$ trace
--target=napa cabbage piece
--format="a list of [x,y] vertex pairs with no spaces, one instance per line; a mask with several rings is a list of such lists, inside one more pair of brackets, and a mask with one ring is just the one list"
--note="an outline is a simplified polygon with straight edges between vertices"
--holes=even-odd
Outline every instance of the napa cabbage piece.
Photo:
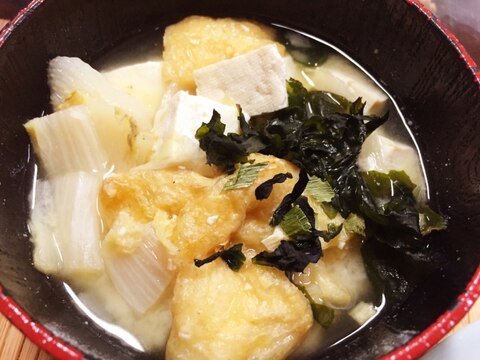
[[[50,61],[48,71],[49,84],[51,92],[51,102],[55,111],[61,110],[77,105],[83,105],[87,108],[94,123],[101,143],[107,153],[110,164],[115,166],[116,171],[124,171],[148,158],[151,145],[149,133],[152,126],[153,117],[143,103],[132,96],[117,89],[111,84],[106,79],[102,74],[78,58],[58,57]],[[162,87],[163,83],[159,82],[158,87]]]
[[37,182],[35,196],[35,200],[29,225],[34,246],[33,257],[35,267],[45,273],[65,277],[70,277],[96,274],[103,270],[104,265],[100,252],[100,240],[101,226],[100,219],[97,209],[97,198],[102,178],[96,174],[80,172],[61,175]]
[[[130,306],[118,292],[106,272],[99,276],[94,278],[84,279],[72,279],[71,281],[79,298],[85,306],[101,319],[106,319],[108,330],[112,329],[112,335],[117,336],[123,336],[123,332],[118,332],[118,326],[130,333],[129,335],[135,339],[122,338],[122,341],[142,351],[149,350],[160,350],[164,348],[168,338],[172,321],[172,316],[170,308],[172,295],[172,286],[169,287],[158,301],[144,313],[140,314]],[[96,322],[94,318],[91,323]]]
[[305,297],[288,279],[283,273],[275,269],[252,265],[242,267],[239,272],[234,272],[222,261],[215,261],[198,268],[192,265],[182,268],[176,281],[172,304],[173,322],[166,350],[166,359],[281,359],[287,357],[301,342],[313,323],[310,305]]
[[146,311],[164,294],[174,275],[174,267],[167,254],[166,250],[157,239],[153,226],[149,224],[142,224],[137,222],[127,213],[121,212],[105,237],[102,250],[107,272],[118,292],[133,309],[140,314]]
[[69,101],[76,101],[72,96],[77,96],[80,98],[95,98],[101,100],[114,107],[120,109],[127,114],[134,120],[137,127],[142,130],[147,130],[151,128],[152,123],[152,119],[148,117],[148,113],[143,105],[133,97],[125,93],[114,88],[105,78],[102,74],[80,59],[73,57],[63,57],[59,56],[50,61],[48,69],[48,79],[51,92],[51,102],[55,110],[70,106]]
[[111,70],[102,72],[102,74],[109,83],[116,89],[131,96],[143,104],[147,111],[147,118],[152,119],[160,104],[163,96],[166,90],[166,86],[162,76],[163,61],[148,61],[124,66]]
[[40,158],[47,175],[50,177],[67,173],[81,171],[102,174],[106,171],[107,158],[96,131],[88,111],[84,106],[77,106],[45,116],[33,119],[26,123],[25,127],[31,138],[36,155]]

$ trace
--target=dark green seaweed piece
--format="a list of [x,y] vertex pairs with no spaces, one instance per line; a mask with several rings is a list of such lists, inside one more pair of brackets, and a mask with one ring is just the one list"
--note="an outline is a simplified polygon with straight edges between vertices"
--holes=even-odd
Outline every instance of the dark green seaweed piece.
[[242,266],[246,259],[245,255],[243,254],[242,249],[243,244],[239,243],[227,249],[218,252],[202,260],[195,259],[194,264],[198,267],[200,267],[215,260],[220,257],[233,271],[238,271]]
[[288,173],[282,173],[276,174],[273,178],[266,181],[259,185],[255,190],[255,196],[257,200],[263,200],[268,198],[273,190],[273,186],[276,184],[285,182],[287,179],[291,179],[293,177],[292,174],[287,172]]
[[199,141],[200,148],[205,151],[207,158],[207,163],[215,165],[219,167],[228,174],[232,174],[235,170],[235,164],[239,163],[243,163],[247,161],[247,156],[251,153],[257,152],[264,147],[263,143],[259,140],[255,132],[252,131],[246,122],[240,107],[238,105],[240,126],[242,134],[231,133],[224,135],[225,125],[221,121],[221,115],[214,109],[210,123],[202,123],[201,127],[196,132],[195,136]]
[[200,148],[206,152],[207,158],[207,163],[217,165],[230,175],[235,171],[235,164],[245,162],[247,158],[248,153],[243,143],[234,141],[231,138],[224,134],[225,128],[225,124],[222,123],[220,114],[214,110],[211,120],[208,124],[204,123],[202,125],[197,131],[195,137],[199,140]]
[[309,263],[316,263],[323,254],[319,238],[317,234],[312,232],[308,234],[301,234],[296,236],[295,240],[282,240],[279,246],[272,252],[263,251],[257,255],[252,259],[253,263],[261,265],[275,267],[283,271],[294,272],[302,272]]
[[309,302],[311,307],[314,319],[319,323],[322,327],[327,328],[331,325],[334,319],[335,314],[335,310],[325,305],[319,304],[314,301],[306,289],[302,286],[297,286],[302,292]]
[[291,193],[287,194],[282,200],[280,204],[274,212],[272,216],[271,225],[275,226],[279,224],[283,218],[286,213],[290,210],[295,202],[302,194],[308,182],[308,176],[306,172],[302,169],[299,174],[299,179],[293,188]]
[[290,31],[286,31],[281,34],[280,41],[283,43],[294,60],[302,64],[313,67],[323,64],[326,60],[331,52],[330,48],[322,44],[313,41],[302,35]]

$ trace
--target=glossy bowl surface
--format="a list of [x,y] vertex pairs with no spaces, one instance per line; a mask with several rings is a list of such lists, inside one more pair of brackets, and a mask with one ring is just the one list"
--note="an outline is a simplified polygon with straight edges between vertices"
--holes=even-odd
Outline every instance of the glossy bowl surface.
[[38,344],[59,358],[120,359],[150,359],[154,355],[137,352],[91,324],[86,316],[73,305],[62,283],[38,273],[31,264],[31,247],[27,225],[29,206],[28,198],[35,169],[28,137],[21,124],[49,110],[46,68],[49,60],[58,55],[77,56],[88,62],[93,61],[124,40],[153,29],[160,29],[188,15],[197,14],[251,18],[296,29],[328,41],[353,58],[391,94],[408,120],[425,162],[432,202],[449,220],[448,231],[432,235],[431,239],[442,251],[441,265],[402,303],[386,311],[384,315],[358,333],[323,353],[312,355],[311,359],[366,359],[379,357],[399,348],[386,357],[393,359],[417,357],[441,338],[466,312],[480,293],[480,100],[478,69],[453,36],[417,0],[300,0],[294,3],[286,0],[245,2],[205,0],[146,0],[134,2],[127,0],[36,0],[0,33],[0,280],[0,310]]

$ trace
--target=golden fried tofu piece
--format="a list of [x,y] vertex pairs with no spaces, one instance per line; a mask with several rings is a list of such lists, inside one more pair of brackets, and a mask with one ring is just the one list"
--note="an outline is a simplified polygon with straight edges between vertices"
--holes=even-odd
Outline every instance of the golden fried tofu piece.
[[126,211],[137,220],[144,223],[152,221],[159,208],[171,214],[178,214],[186,203],[208,192],[213,185],[215,181],[188,170],[145,170],[118,174],[105,179],[102,185],[99,197],[100,210],[105,227],[109,229],[117,217],[120,211]]
[[[178,263],[191,262],[196,258],[205,257],[230,241],[230,236],[241,226],[246,214],[246,201],[236,193],[222,191],[222,182],[223,176],[218,179],[209,179],[189,170],[147,170],[120,174],[107,178],[103,183],[99,197],[102,218],[107,231],[116,223],[121,216],[129,218],[129,223],[152,224],[159,241],[168,248],[170,253]],[[135,245],[125,243],[127,253],[129,247]],[[164,231],[166,225],[169,229]]]
[[331,247],[324,251],[324,255],[317,263],[308,265],[302,273],[297,273],[293,275],[293,281],[300,286],[303,286],[316,303],[323,304],[335,309],[350,309],[364,296],[372,289],[368,279],[362,257],[360,252],[361,242],[358,238],[352,238],[342,250],[336,247]]
[[[286,161],[270,156],[255,154],[250,157],[258,162],[268,161],[268,165],[262,170],[253,184],[247,188],[228,191],[222,190],[227,178],[223,175],[214,179],[204,177],[194,172],[186,170],[153,170],[137,171],[115,175],[106,179],[102,186],[99,199],[102,218],[107,231],[111,228],[120,214],[127,214],[132,223],[138,222],[143,224],[152,223],[161,243],[169,249],[169,253],[174,257],[177,264],[191,262],[196,258],[203,258],[234,241],[245,241],[245,246],[262,249],[260,241],[272,231],[269,222],[273,212],[285,195],[290,192],[298,177],[298,171],[294,165]],[[275,184],[271,195],[265,200],[255,200],[255,189],[263,182],[282,172],[290,172],[294,177],[281,184]],[[237,237],[232,235],[238,232],[247,217],[244,231],[240,231]],[[168,227],[168,231],[157,230],[164,225]],[[250,226],[254,221],[257,225],[255,229]]]
[[230,360],[241,359],[282,359],[289,355],[294,348],[300,344],[313,322],[310,305],[304,296],[287,278],[284,273],[275,269],[252,264],[246,265],[238,272],[231,271],[222,260],[218,259],[199,268],[192,265],[184,268],[179,274],[174,290],[172,305],[173,324],[167,344],[166,358],[170,360],[177,359],[226,359]]
[[[244,195],[249,197],[248,212],[255,212],[257,218],[271,217],[272,213],[278,206],[284,197],[292,191],[293,187],[298,180],[299,170],[297,166],[286,160],[280,159],[273,156],[256,153],[249,156],[249,160],[255,160],[255,163],[268,162],[268,164],[259,174],[255,181],[250,187],[243,189]],[[268,198],[264,200],[257,201],[255,197],[255,189],[264,182],[271,179],[279,173],[290,173],[292,178],[280,183],[274,185],[272,192]]]
[[[234,235],[236,241],[244,243],[248,247],[260,251],[266,250],[264,246],[261,242],[266,237],[272,234],[274,229],[269,224],[274,211],[279,205],[285,196],[289,194],[298,180],[299,170],[296,166],[288,161],[271,156],[259,154],[252,154],[249,158],[257,163],[264,162],[268,162],[268,164],[261,172],[250,188],[235,190],[231,192],[238,192],[248,201],[246,218],[244,224]],[[288,173],[292,174],[292,178],[273,186],[272,192],[268,198],[264,200],[256,200],[255,195],[255,189],[264,182],[272,178],[279,173]]]
[[222,191],[221,187],[216,186],[207,193],[192,199],[179,211],[175,228],[173,232],[172,243],[178,248],[177,258],[177,262],[192,262],[196,258],[204,258],[230,242],[231,235],[239,228],[245,219],[246,211],[246,205],[242,198],[231,193]]
[[[164,62],[163,73],[165,80],[177,83],[183,89],[192,91],[196,88],[193,76],[193,71],[208,65],[240,55],[275,42],[274,31],[270,28],[262,26],[250,21],[237,20],[229,18],[215,19],[203,16],[190,16],[177,23],[166,28],[164,38],[164,50],[163,54]],[[276,44],[281,54],[286,53],[282,44]]]

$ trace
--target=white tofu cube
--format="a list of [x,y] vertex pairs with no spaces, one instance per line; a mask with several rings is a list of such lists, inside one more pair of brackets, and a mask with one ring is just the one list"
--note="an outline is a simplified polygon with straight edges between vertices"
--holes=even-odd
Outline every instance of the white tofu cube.
[[220,102],[225,101],[231,101],[241,105],[244,110],[251,115],[255,115],[280,109],[288,106],[288,99],[286,87],[286,65],[275,45],[271,44],[245,54],[198,69],[193,73],[197,87],[197,94]]
[[191,95],[185,91],[179,91],[164,102],[156,115],[155,120],[154,131],[157,137],[153,150],[153,154],[149,162],[143,167],[148,168],[162,168],[176,166],[182,166],[188,169],[201,172],[202,167],[205,167],[207,161],[205,153],[199,146],[199,141],[195,138],[195,134],[198,128],[204,123],[208,123],[212,116],[214,109],[221,115],[221,120],[226,126],[225,133],[234,132],[238,133],[239,129],[238,112],[236,107],[221,104],[204,97]]
[[369,77],[346,59],[338,55],[330,55],[324,63],[315,68],[310,68],[306,67],[300,70],[302,76],[298,79],[309,89],[313,88],[318,90],[331,92],[342,96],[351,101],[355,101],[360,96],[366,103],[365,110],[365,114],[369,114],[382,115],[386,113],[388,106],[388,97]]
[[390,170],[405,171],[408,175],[413,183],[417,185],[413,192],[416,197],[419,201],[426,201],[426,185],[417,151],[412,147],[406,144],[392,140],[385,136],[381,127],[370,135],[363,144],[358,160],[359,168],[363,171],[376,171],[388,173]]

